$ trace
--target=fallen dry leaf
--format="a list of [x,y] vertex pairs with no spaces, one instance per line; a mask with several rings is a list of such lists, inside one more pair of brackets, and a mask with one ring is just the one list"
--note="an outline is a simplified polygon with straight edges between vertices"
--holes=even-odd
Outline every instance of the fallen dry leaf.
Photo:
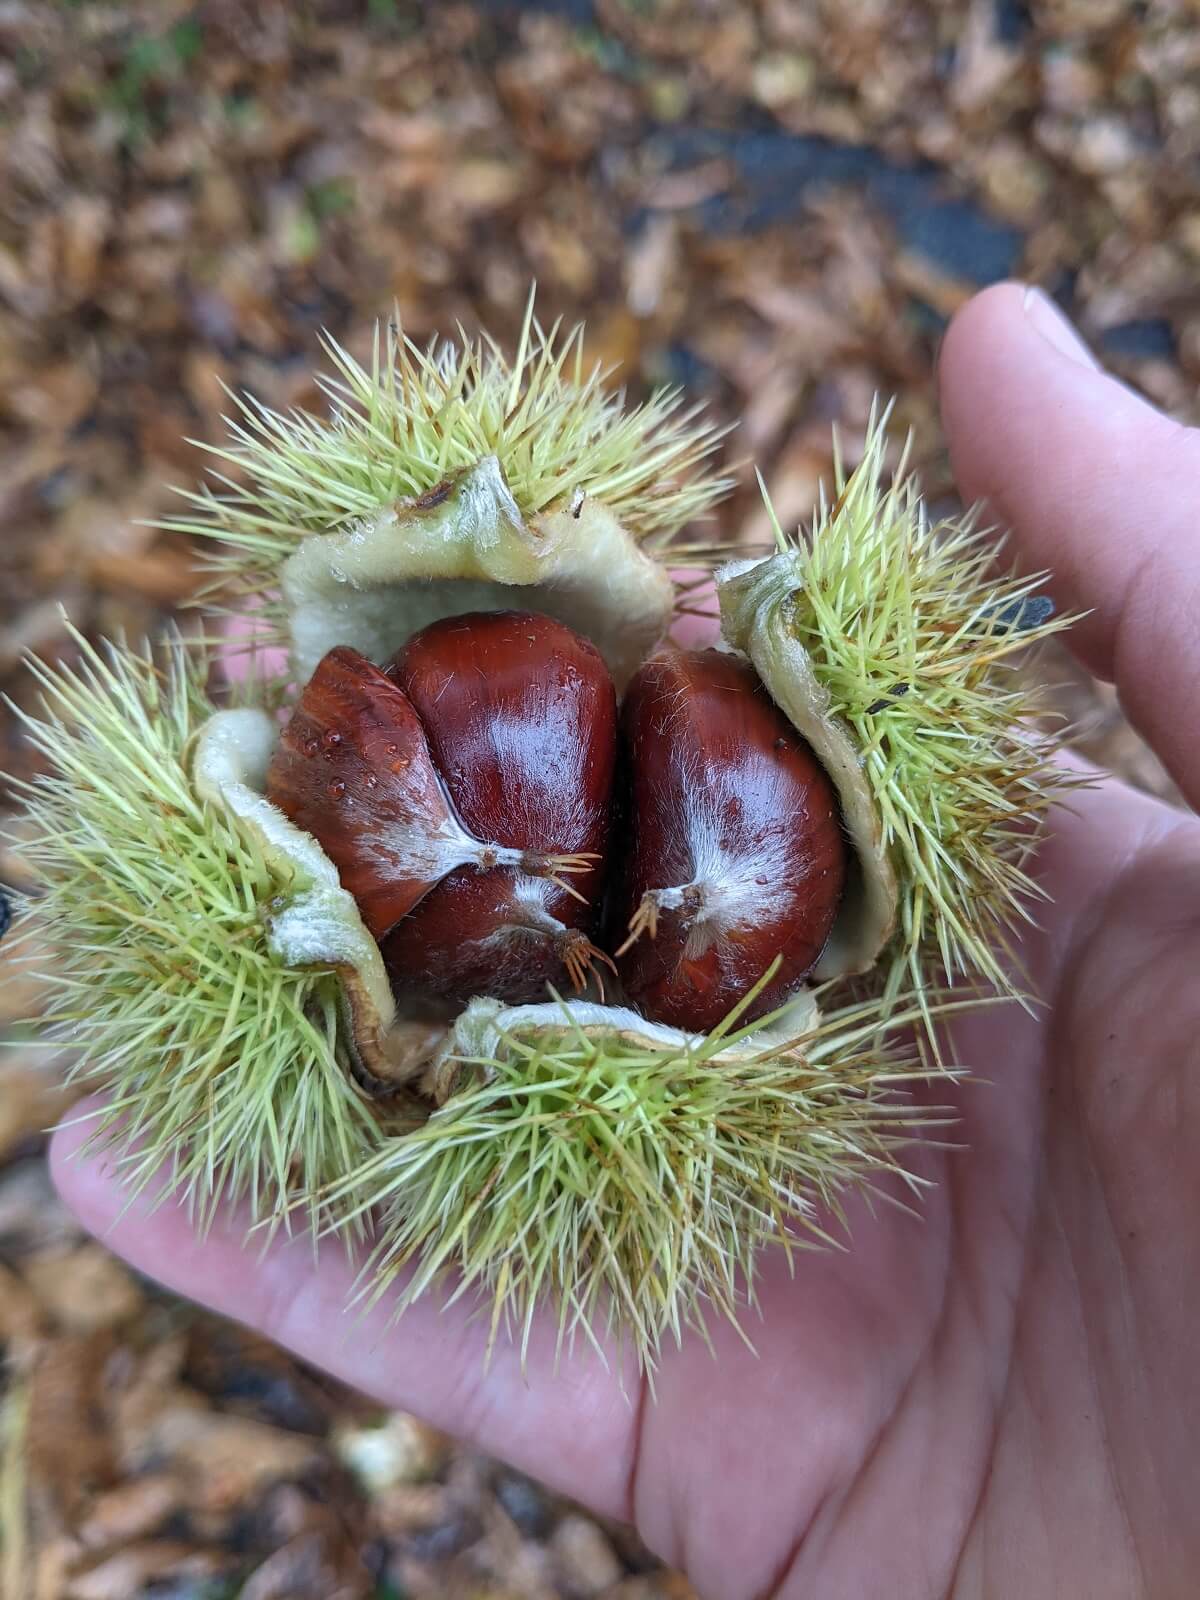
[[106,1332],[87,1336],[68,1334],[39,1346],[31,1366],[26,1442],[29,1477],[39,1496],[47,1498],[53,1517],[70,1527],[77,1519],[90,1494],[111,1484],[117,1475],[117,1464],[109,1431],[106,1401],[108,1365],[114,1354],[113,1340]]
[[63,1252],[48,1252],[27,1263],[23,1278],[45,1311],[64,1332],[84,1336],[115,1328],[133,1318],[141,1310],[145,1299],[128,1269],[116,1261],[101,1245],[89,1242]]
[[165,1540],[144,1542],[106,1558],[95,1566],[72,1575],[63,1590],[64,1600],[126,1600],[173,1581],[209,1578],[226,1569],[230,1563],[215,1552],[196,1549],[180,1543]]
[[168,1455],[185,1479],[189,1503],[197,1510],[218,1511],[254,1501],[269,1484],[300,1476],[319,1462],[319,1452],[313,1440],[253,1421],[181,1403],[177,1408],[165,1408],[155,1421],[154,1434],[158,1449]]
[[143,1539],[157,1531],[180,1510],[182,1503],[182,1486],[170,1473],[154,1473],[143,1477],[130,1479],[96,1496],[78,1525],[77,1536],[82,1545],[93,1551],[105,1551],[133,1540]]

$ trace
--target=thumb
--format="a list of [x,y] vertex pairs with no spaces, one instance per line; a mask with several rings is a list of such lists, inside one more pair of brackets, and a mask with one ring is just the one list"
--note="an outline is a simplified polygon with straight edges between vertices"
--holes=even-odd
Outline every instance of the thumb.
[[985,500],[992,518],[1011,528],[1018,562],[1027,570],[1047,568],[1060,607],[1092,612],[1069,638],[1093,672],[1115,682],[1126,714],[1156,751],[1194,807],[1200,800],[1200,432],[1170,420],[1100,368],[1064,317],[1040,291],[1005,283],[982,292],[957,313],[944,341],[940,364],[941,407],[956,477],[964,498]]

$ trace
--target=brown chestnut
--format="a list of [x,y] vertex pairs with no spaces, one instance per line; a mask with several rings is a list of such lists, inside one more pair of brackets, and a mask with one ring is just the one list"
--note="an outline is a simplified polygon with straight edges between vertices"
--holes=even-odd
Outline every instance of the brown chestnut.
[[338,870],[343,886],[353,895],[369,931],[379,939],[449,872],[466,863],[490,865],[486,844],[468,834],[454,810],[443,781],[435,769],[424,728],[410,701],[394,682],[358,652],[339,645],[322,658],[284,730],[268,770],[267,795],[294,823],[315,837]]
[[535,613],[481,612],[444,619],[415,634],[385,669],[423,720],[436,766],[465,828],[508,852],[510,860],[482,873],[472,864],[450,872],[393,931],[381,947],[393,981],[461,1002],[481,992],[511,1001],[544,999],[547,983],[563,986],[564,975],[578,989],[599,953],[590,941],[607,847],[617,740],[616,695],[603,659],[591,644],[557,621]]
[[733,654],[711,650],[663,650],[634,675],[623,709],[623,801],[629,848],[614,903],[615,925],[630,932],[616,959],[628,997],[648,1017],[692,1032],[710,1032],[780,956],[781,968],[743,1020],[762,1015],[783,1002],[816,963],[830,932],[843,890],[847,856],[834,789],[811,749],[770,698],[750,665]]

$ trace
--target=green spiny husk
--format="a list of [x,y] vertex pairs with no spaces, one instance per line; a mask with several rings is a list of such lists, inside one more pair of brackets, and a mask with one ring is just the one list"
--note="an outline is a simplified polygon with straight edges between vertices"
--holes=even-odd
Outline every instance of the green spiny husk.
[[[789,1252],[834,1243],[845,1222],[844,1197],[897,1178],[915,1195],[924,1185],[901,1166],[900,1153],[917,1134],[945,1122],[941,1110],[911,1103],[905,1092],[925,1072],[885,1027],[878,1002],[845,1006],[800,1037],[755,1052],[744,1043],[766,1025],[736,1026],[757,988],[705,1042],[669,1044],[623,1031],[580,1028],[565,1007],[558,1027],[502,1032],[493,1056],[463,1059],[479,1073],[418,1130],[387,1142],[335,1197],[378,1216],[380,1241],[364,1272],[362,1296],[372,1303],[391,1296],[397,1315],[434,1284],[450,1278],[452,1299],[479,1292],[490,1302],[493,1338],[500,1327],[527,1344],[535,1312],[545,1302],[556,1310],[560,1343],[579,1334],[596,1343],[604,1330],[628,1341],[641,1364],[652,1369],[664,1339],[704,1325],[708,1311],[734,1320],[755,1302],[759,1253],[770,1244]],[[901,1027],[917,1014],[910,1004],[894,1010],[890,1026]]]
[[47,1021],[76,1056],[71,1078],[106,1091],[94,1138],[112,1150],[132,1191],[161,1182],[163,1195],[186,1196],[205,1225],[219,1197],[248,1203],[253,1218],[279,1222],[300,1206],[316,1221],[325,1213],[316,1191],[367,1157],[379,1137],[376,1119],[352,1080],[341,1039],[342,988],[333,970],[283,968],[269,948],[267,913],[273,900],[292,889],[232,825],[197,799],[188,776],[188,745],[213,708],[204,691],[205,660],[175,635],[156,653],[109,645],[102,654],[75,633],[80,656],[74,668],[30,663],[44,695],[41,718],[19,713],[47,770],[24,785],[26,821],[15,843],[36,884],[21,906],[26,960],[37,965],[49,996]]
[[369,371],[329,337],[324,341],[336,375],[317,379],[332,409],[328,421],[299,411],[282,414],[248,398],[232,397],[238,415],[227,419],[232,441],[224,447],[205,446],[216,459],[215,484],[184,493],[192,512],[168,519],[164,526],[216,541],[206,563],[215,578],[210,593],[232,596],[231,609],[249,610],[265,625],[281,623],[275,591],[281,565],[307,535],[348,528],[395,504],[424,494],[493,454],[521,514],[529,519],[582,493],[603,503],[633,537],[656,549],[728,492],[732,482],[702,469],[727,430],[700,417],[701,406],[687,407],[679,389],[664,389],[637,407],[627,408],[623,391],[610,389],[606,370],[585,366],[582,325],[562,336],[559,322],[546,329],[535,319],[531,295],[517,353],[511,361],[488,336],[418,347],[396,321],[377,333]]
[[1048,578],[996,571],[1004,543],[979,525],[977,512],[931,523],[903,451],[893,474],[885,475],[887,411],[872,418],[862,459],[851,473],[836,456],[833,501],[823,495],[811,528],[793,539],[776,524],[777,605],[784,629],[806,652],[825,698],[824,714],[849,731],[878,812],[883,842],[899,883],[897,928],[879,966],[888,996],[936,982],[987,983],[1012,996],[1020,993],[1021,966],[1011,933],[1045,894],[1028,870],[1049,813],[1088,781],[1058,761],[1062,733],[1046,727],[1034,668],[1037,646],[1072,623],[1072,617],[1052,616],[1020,630],[1009,620]]

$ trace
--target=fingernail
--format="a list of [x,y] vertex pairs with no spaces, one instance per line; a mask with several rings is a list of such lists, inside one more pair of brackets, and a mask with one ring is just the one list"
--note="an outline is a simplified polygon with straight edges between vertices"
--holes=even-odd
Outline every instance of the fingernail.
[[1099,364],[1066,316],[1040,288],[1032,285],[1026,289],[1023,301],[1023,310],[1031,325],[1061,354],[1093,371],[1099,370]]

